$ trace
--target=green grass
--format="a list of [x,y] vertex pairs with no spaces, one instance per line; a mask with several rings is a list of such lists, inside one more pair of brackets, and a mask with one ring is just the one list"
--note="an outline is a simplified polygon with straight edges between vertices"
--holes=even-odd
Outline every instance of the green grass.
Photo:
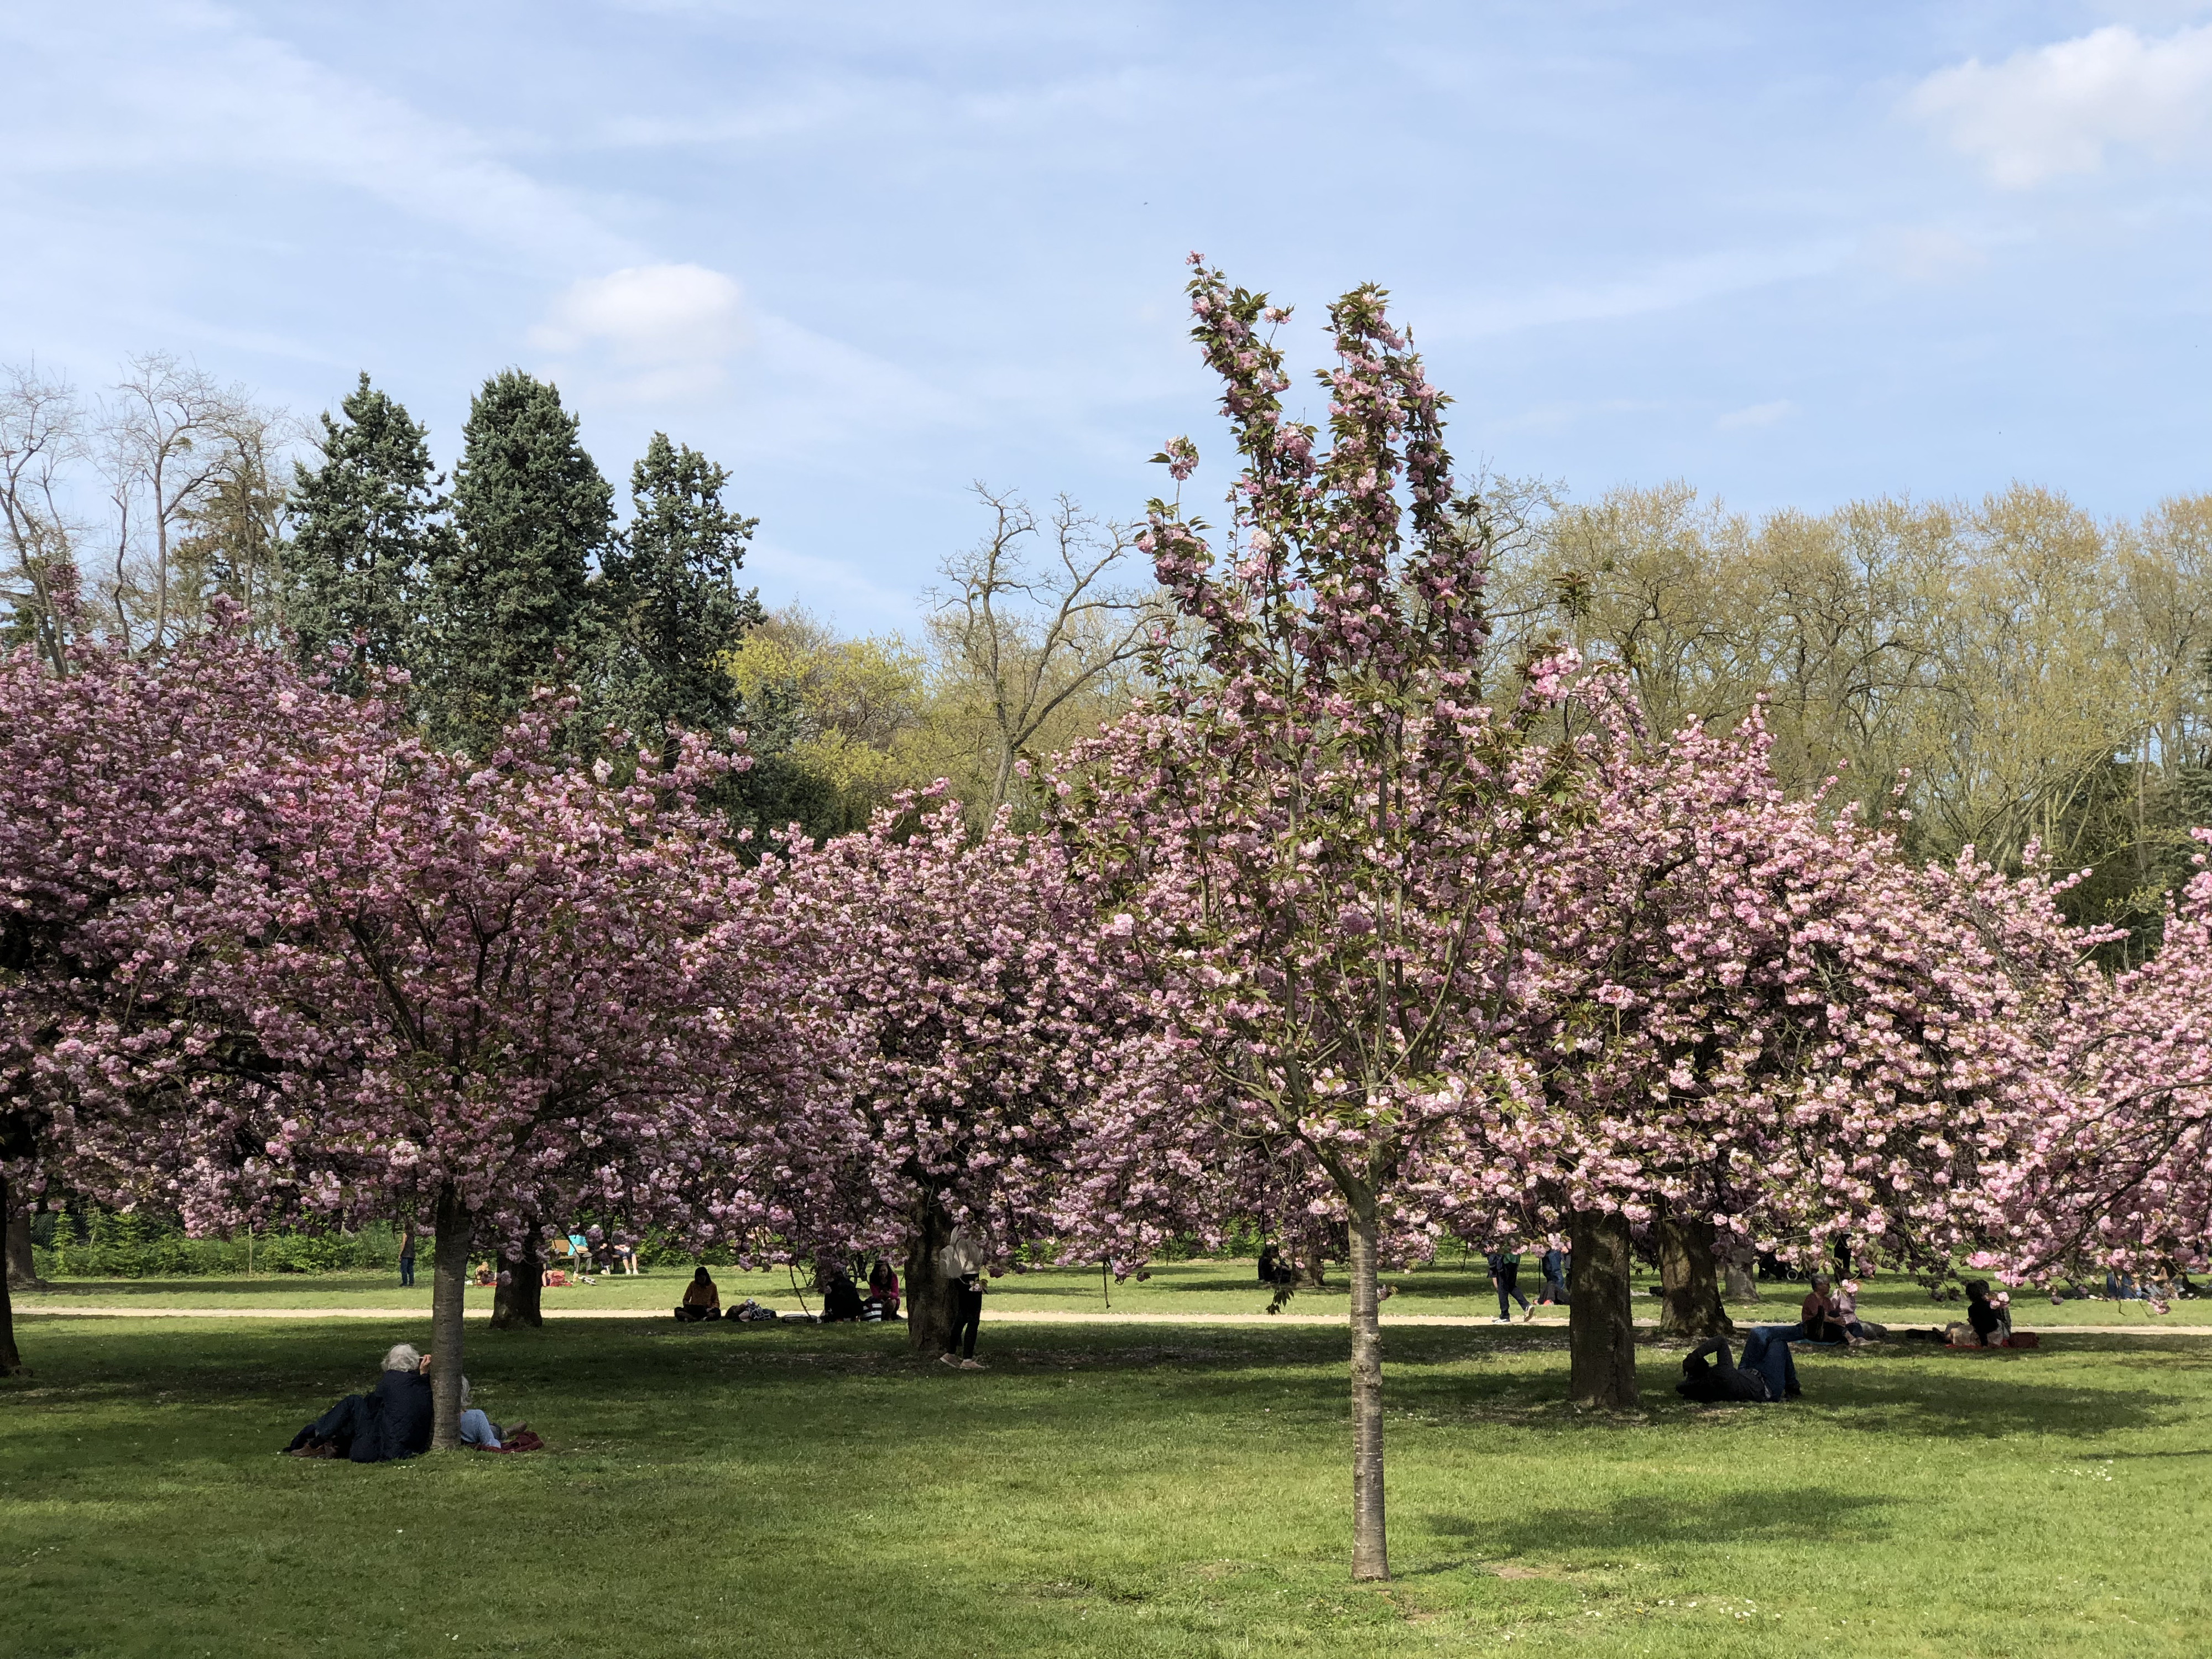
[[1648,1412],[1631,1420],[1577,1420],[1561,1407],[1565,1358],[1558,1331],[1405,1328],[1388,1338],[1393,1583],[1350,1583],[1345,1338],[1319,1327],[986,1326],[987,1373],[911,1362],[896,1330],[586,1322],[469,1336],[469,1369],[495,1418],[528,1417],[552,1449],[518,1459],[459,1454],[375,1468],[283,1459],[275,1449],[334,1395],[365,1384],[376,1352],[423,1325],[80,1320],[31,1316],[21,1332],[36,1376],[0,1384],[0,1653],[64,1655],[991,1656],[1699,1655],[2024,1656],[2200,1653],[2212,1616],[2203,1546],[2212,1413],[2212,1341],[2073,1336],[2030,1355],[1809,1357],[1802,1403],[1784,1407],[1692,1410],[1667,1393],[1677,1354],[1644,1350]]
[[[393,1274],[60,1280],[52,1291],[16,1297],[18,1308],[33,1312],[44,1302],[117,1307],[373,1308],[429,1310],[427,1265],[412,1290],[402,1290]],[[1002,1315],[1029,1311],[1260,1315],[1267,1305],[1249,1261],[1210,1259],[1158,1265],[1148,1280],[1102,1288],[1097,1270],[1052,1270],[1006,1275],[993,1283],[991,1309]],[[1385,1315],[1495,1316],[1496,1303],[1479,1261],[1470,1268],[1449,1260],[1385,1278],[1397,1287]],[[2069,1302],[2057,1307],[2026,1291],[2018,1297],[2017,1321],[2024,1328],[2048,1328],[2082,1323],[2212,1327],[2212,1299],[2179,1302],[2163,1318],[2154,1318],[2142,1303]],[[601,1277],[592,1285],[548,1289],[544,1298],[548,1310],[571,1308],[664,1311],[676,1302],[690,1270],[664,1268],[637,1277]],[[1864,1316],[1893,1324],[1927,1326],[1964,1317],[1963,1303],[1935,1304],[1912,1282],[1885,1275],[1868,1280],[1860,1297]],[[798,1309],[791,1275],[781,1270],[753,1274],[712,1267],[726,1307],[748,1295],[778,1308]],[[1341,1270],[1333,1270],[1328,1289],[1300,1291],[1288,1310],[1294,1315],[1345,1316],[1348,1301]],[[1770,1283],[1760,1303],[1735,1309],[1738,1319],[1778,1322],[1793,1316],[1804,1286]],[[1522,1289],[1533,1297],[1540,1283],[1532,1266],[1523,1267]],[[471,1291],[470,1307],[489,1310],[492,1291]],[[1638,1314],[1656,1318],[1656,1298],[1638,1295]],[[1565,1322],[1564,1310],[1543,1309],[1538,1320]]]

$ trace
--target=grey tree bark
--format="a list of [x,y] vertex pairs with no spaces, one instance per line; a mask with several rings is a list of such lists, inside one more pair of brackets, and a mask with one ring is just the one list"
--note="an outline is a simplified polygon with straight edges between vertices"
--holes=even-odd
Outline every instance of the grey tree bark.
[[434,1210],[432,1322],[434,1413],[433,1450],[448,1450],[459,1449],[465,1292],[469,1255],[473,1232],[473,1218],[456,1189],[449,1187],[440,1193]]
[[1658,1224],[1659,1255],[1662,1295],[1660,1329],[1668,1335],[1704,1337],[1733,1334],[1734,1327],[1721,1300],[1715,1249],[1715,1229],[1711,1222],[1663,1217]]
[[493,1328],[542,1328],[543,1265],[538,1235],[533,1231],[521,1257],[501,1261],[508,1282],[497,1285],[490,1324]]
[[1352,1199],[1349,1231],[1351,1286],[1352,1380],[1354,1451],[1354,1528],[1352,1577],[1358,1582],[1389,1579],[1385,1505],[1382,1358],[1379,1312],[1376,1209],[1372,1196],[1357,1194]]
[[951,1223],[933,1194],[924,1206],[906,1257],[904,1287],[910,1350],[918,1354],[933,1356],[944,1351],[951,1325],[948,1291],[937,1269],[938,1254],[951,1238]]
[[1752,1265],[1731,1259],[1723,1269],[1726,1300],[1737,1303],[1759,1302],[1762,1297]]
[[1618,1212],[1575,1212],[1571,1219],[1572,1261],[1570,1287],[1570,1403],[1582,1409],[1627,1410],[1638,1405],[1631,1291],[1631,1243],[1628,1221]]
[[5,1280],[9,1290],[36,1290],[42,1286],[36,1272],[33,1240],[33,1216],[27,1207],[7,1216],[5,1239]]

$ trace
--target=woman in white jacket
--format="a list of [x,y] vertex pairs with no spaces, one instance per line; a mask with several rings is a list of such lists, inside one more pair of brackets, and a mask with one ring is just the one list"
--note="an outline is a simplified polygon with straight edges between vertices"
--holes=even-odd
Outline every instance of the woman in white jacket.
[[983,1290],[982,1275],[988,1259],[985,1242],[963,1224],[956,1228],[949,1242],[939,1252],[938,1271],[947,1289],[950,1318],[941,1363],[974,1370],[985,1368],[974,1356],[980,1323]]

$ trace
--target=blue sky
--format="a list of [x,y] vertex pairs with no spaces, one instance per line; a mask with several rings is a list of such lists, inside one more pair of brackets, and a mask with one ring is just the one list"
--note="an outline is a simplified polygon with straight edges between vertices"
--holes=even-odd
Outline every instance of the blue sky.
[[510,363],[553,377],[617,483],[655,428],[722,459],[762,528],[750,568],[771,603],[798,598],[853,630],[910,625],[939,559],[979,533],[972,479],[1129,516],[1163,483],[1145,457],[1186,430],[1218,462],[1210,392],[1183,335],[1182,256],[1194,247],[1316,319],[1331,295],[1363,279],[1388,285],[1455,407],[1451,441],[1463,463],[1562,479],[1575,495],[1681,477],[1740,508],[1821,507],[1867,493],[1974,495],[2022,477],[2118,514],[2212,481],[2212,3],[1746,3],[869,5],[720,3],[137,4],[0,10],[10,94],[0,106],[0,360],[36,359],[96,391],[128,351],[167,347],[302,411],[330,406],[363,367],[425,420],[449,458],[472,389]]

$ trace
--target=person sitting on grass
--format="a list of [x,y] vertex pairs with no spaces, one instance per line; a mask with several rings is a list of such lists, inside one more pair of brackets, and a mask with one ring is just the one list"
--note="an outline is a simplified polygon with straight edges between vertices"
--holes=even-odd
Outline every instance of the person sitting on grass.
[[1972,1337],[1972,1346],[2002,1346],[2008,1343],[2011,1336],[2008,1298],[1992,1298],[1990,1284],[1983,1279],[1968,1281],[1965,1287],[1968,1299],[1966,1323]]
[[1767,1327],[1756,1328],[1746,1338],[1741,1364],[1731,1360],[1728,1343],[1720,1338],[1709,1338],[1694,1347],[1683,1361],[1683,1376],[1676,1389],[1685,1399],[1701,1403],[1775,1403],[1798,1396],[1800,1390],[1786,1335],[1792,1327]]
[[719,1319],[720,1316],[719,1290],[705,1266],[696,1267],[693,1279],[687,1286],[680,1304],[674,1310],[676,1319],[686,1322]]
[[842,1268],[831,1270],[824,1285],[824,1298],[822,1322],[856,1322],[861,1320],[864,1311],[860,1297],[849,1273]]
[[881,1321],[896,1318],[901,1298],[900,1283],[896,1272],[885,1259],[878,1258],[869,1273],[867,1302],[876,1309],[875,1317]]
[[428,1376],[429,1358],[404,1342],[387,1351],[378,1384],[368,1395],[349,1395],[300,1431],[285,1449],[288,1455],[371,1463],[410,1457],[429,1449],[434,1421],[432,1389]]
[[1790,1339],[1827,1343],[1842,1343],[1850,1340],[1846,1322],[1856,1316],[1850,1309],[1839,1309],[1831,1290],[1831,1281],[1826,1274],[1815,1273],[1810,1279],[1810,1291],[1801,1304],[1801,1336]]

